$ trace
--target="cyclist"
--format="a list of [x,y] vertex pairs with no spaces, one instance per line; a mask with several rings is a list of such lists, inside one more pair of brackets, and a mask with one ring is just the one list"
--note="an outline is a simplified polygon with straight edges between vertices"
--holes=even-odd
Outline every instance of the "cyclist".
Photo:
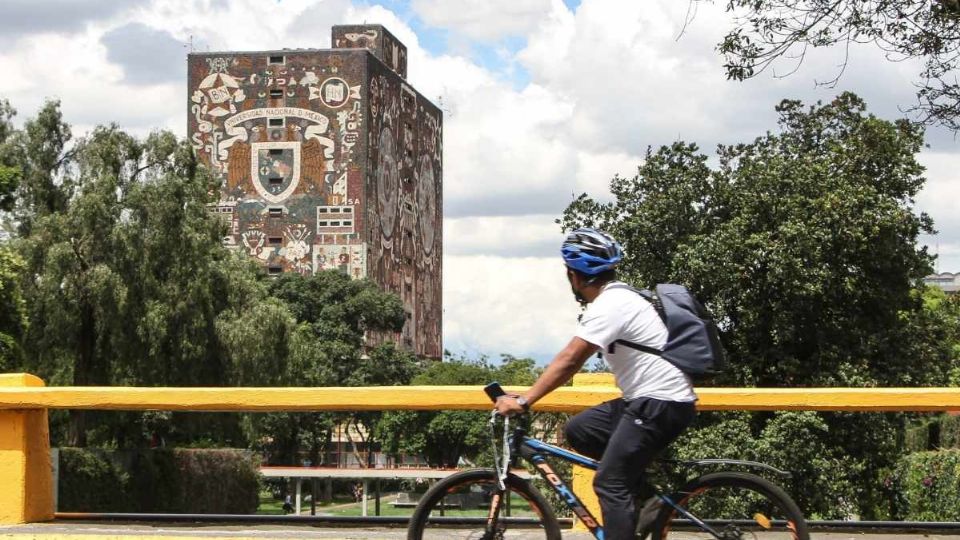
[[[609,540],[633,539],[637,530],[636,496],[642,501],[653,493],[644,479],[644,469],[668,444],[677,438],[694,419],[696,397],[689,377],[669,362],[655,355],[612,344],[619,339],[661,349],[666,343],[667,331],[654,306],[617,279],[616,268],[623,256],[621,247],[610,235],[592,228],[580,228],[569,233],[561,249],[573,295],[585,309],[580,317],[575,336],[554,358],[525,394],[501,396],[495,405],[499,413],[509,415],[524,412],[541,398],[570,380],[593,354],[600,351],[610,366],[622,396],[582,412],[572,418],[565,427],[566,438],[575,450],[600,462],[593,484],[602,510],[605,538]],[[646,516],[656,503],[650,498],[643,512]]]

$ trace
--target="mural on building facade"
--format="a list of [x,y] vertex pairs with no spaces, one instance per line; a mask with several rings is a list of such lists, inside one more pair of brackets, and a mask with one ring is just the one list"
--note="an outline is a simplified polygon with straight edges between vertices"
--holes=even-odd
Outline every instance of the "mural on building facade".
[[366,277],[366,244],[339,245],[333,244],[316,245],[313,264],[317,270],[336,270],[356,279]]
[[372,70],[369,85],[368,173],[376,204],[370,218],[372,234],[368,237],[375,247],[371,251],[370,268],[401,296],[409,319],[421,323],[406,325],[402,338],[407,342],[430,341],[431,352],[440,355],[440,276],[442,257],[441,239],[442,161],[442,122],[439,110],[420,96],[397,75],[384,67]]
[[344,74],[342,56],[333,54],[305,56],[275,55],[276,62],[269,63],[270,55],[236,55],[201,57],[207,70],[193,68],[190,82],[197,81],[191,95],[191,140],[199,155],[223,181],[221,208],[232,208],[230,233],[224,243],[244,249],[269,267],[281,271],[314,272],[314,247],[325,242],[360,243],[355,224],[345,230],[327,230],[319,234],[317,208],[333,205],[349,206],[353,214],[363,186],[354,185],[352,201],[349,169],[356,166],[354,150],[363,124],[361,88],[362,70]]
[[442,229],[442,117],[440,111],[405,82],[406,48],[379,25],[333,27],[334,50],[297,50],[254,53],[191,54],[189,61],[189,137],[199,157],[221,181],[221,201],[212,209],[228,224],[224,245],[243,251],[269,269],[270,273],[336,270],[355,278],[369,278],[401,297],[409,320],[400,336],[373,336],[372,342],[398,339],[424,356],[440,357]]

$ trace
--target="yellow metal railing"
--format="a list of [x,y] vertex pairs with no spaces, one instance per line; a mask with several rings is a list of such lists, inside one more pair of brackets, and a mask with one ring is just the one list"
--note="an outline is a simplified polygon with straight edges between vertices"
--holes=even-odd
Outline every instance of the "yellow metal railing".
[[[53,512],[47,410],[58,409],[221,411],[303,411],[436,410],[488,410],[492,407],[486,395],[474,386],[412,386],[348,388],[157,388],[135,387],[46,387],[40,378],[25,374],[0,375],[0,486],[0,524],[52,520]],[[939,411],[960,410],[960,388],[803,388],[781,389],[755,388],[699,388],[699,410],[806,410],[874,412],[881,411]],[[536,404],[536,410],[573,413],[620,395],[609,374],[586,374],[576,376],[573,387],[560,388]],[[579,475],[574,481],[577,491],[591,491],[588,476]]]

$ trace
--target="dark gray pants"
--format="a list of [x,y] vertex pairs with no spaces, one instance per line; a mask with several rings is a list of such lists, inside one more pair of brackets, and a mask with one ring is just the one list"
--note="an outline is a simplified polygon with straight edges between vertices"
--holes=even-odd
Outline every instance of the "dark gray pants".
[[574,416],[565,427],[566,440],[577,452],[600,461],[593,484],[601,505],[606,540],[630,540],[634,538],[636,526],[636,511],[634,497],[641,494],[645,468],[668,444],[677,438],[694,419],[696,412],[694,402],[675,402],[646,398],[639,398],[628,402],[621,399],[609,401]]

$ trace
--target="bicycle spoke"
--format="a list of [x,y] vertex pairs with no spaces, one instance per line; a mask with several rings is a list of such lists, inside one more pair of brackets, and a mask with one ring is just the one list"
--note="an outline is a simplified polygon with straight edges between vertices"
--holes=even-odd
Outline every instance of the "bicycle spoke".
[[544,527],[541,504],[525,485],[512,485],[508,482],[508,491],[500,492],[492,474],[481,477],[477,475],[443,486],[442,493],[436,492],[425,495],[415,519],[420,539],[441,540],[483,540],[537,540],[553,538]]
[[[762,479],[748,478],[744,475],[723,476],[717,475],[675,495],[680,510],[669,509],[669,519],[660,518],[661,538],[673,540],[704,540],[708,539],[731,540],[804,540],[808,537],[803,519],[796,507],[782,491]],[[694,522],[701,518],[710,530],[705,530]]]

